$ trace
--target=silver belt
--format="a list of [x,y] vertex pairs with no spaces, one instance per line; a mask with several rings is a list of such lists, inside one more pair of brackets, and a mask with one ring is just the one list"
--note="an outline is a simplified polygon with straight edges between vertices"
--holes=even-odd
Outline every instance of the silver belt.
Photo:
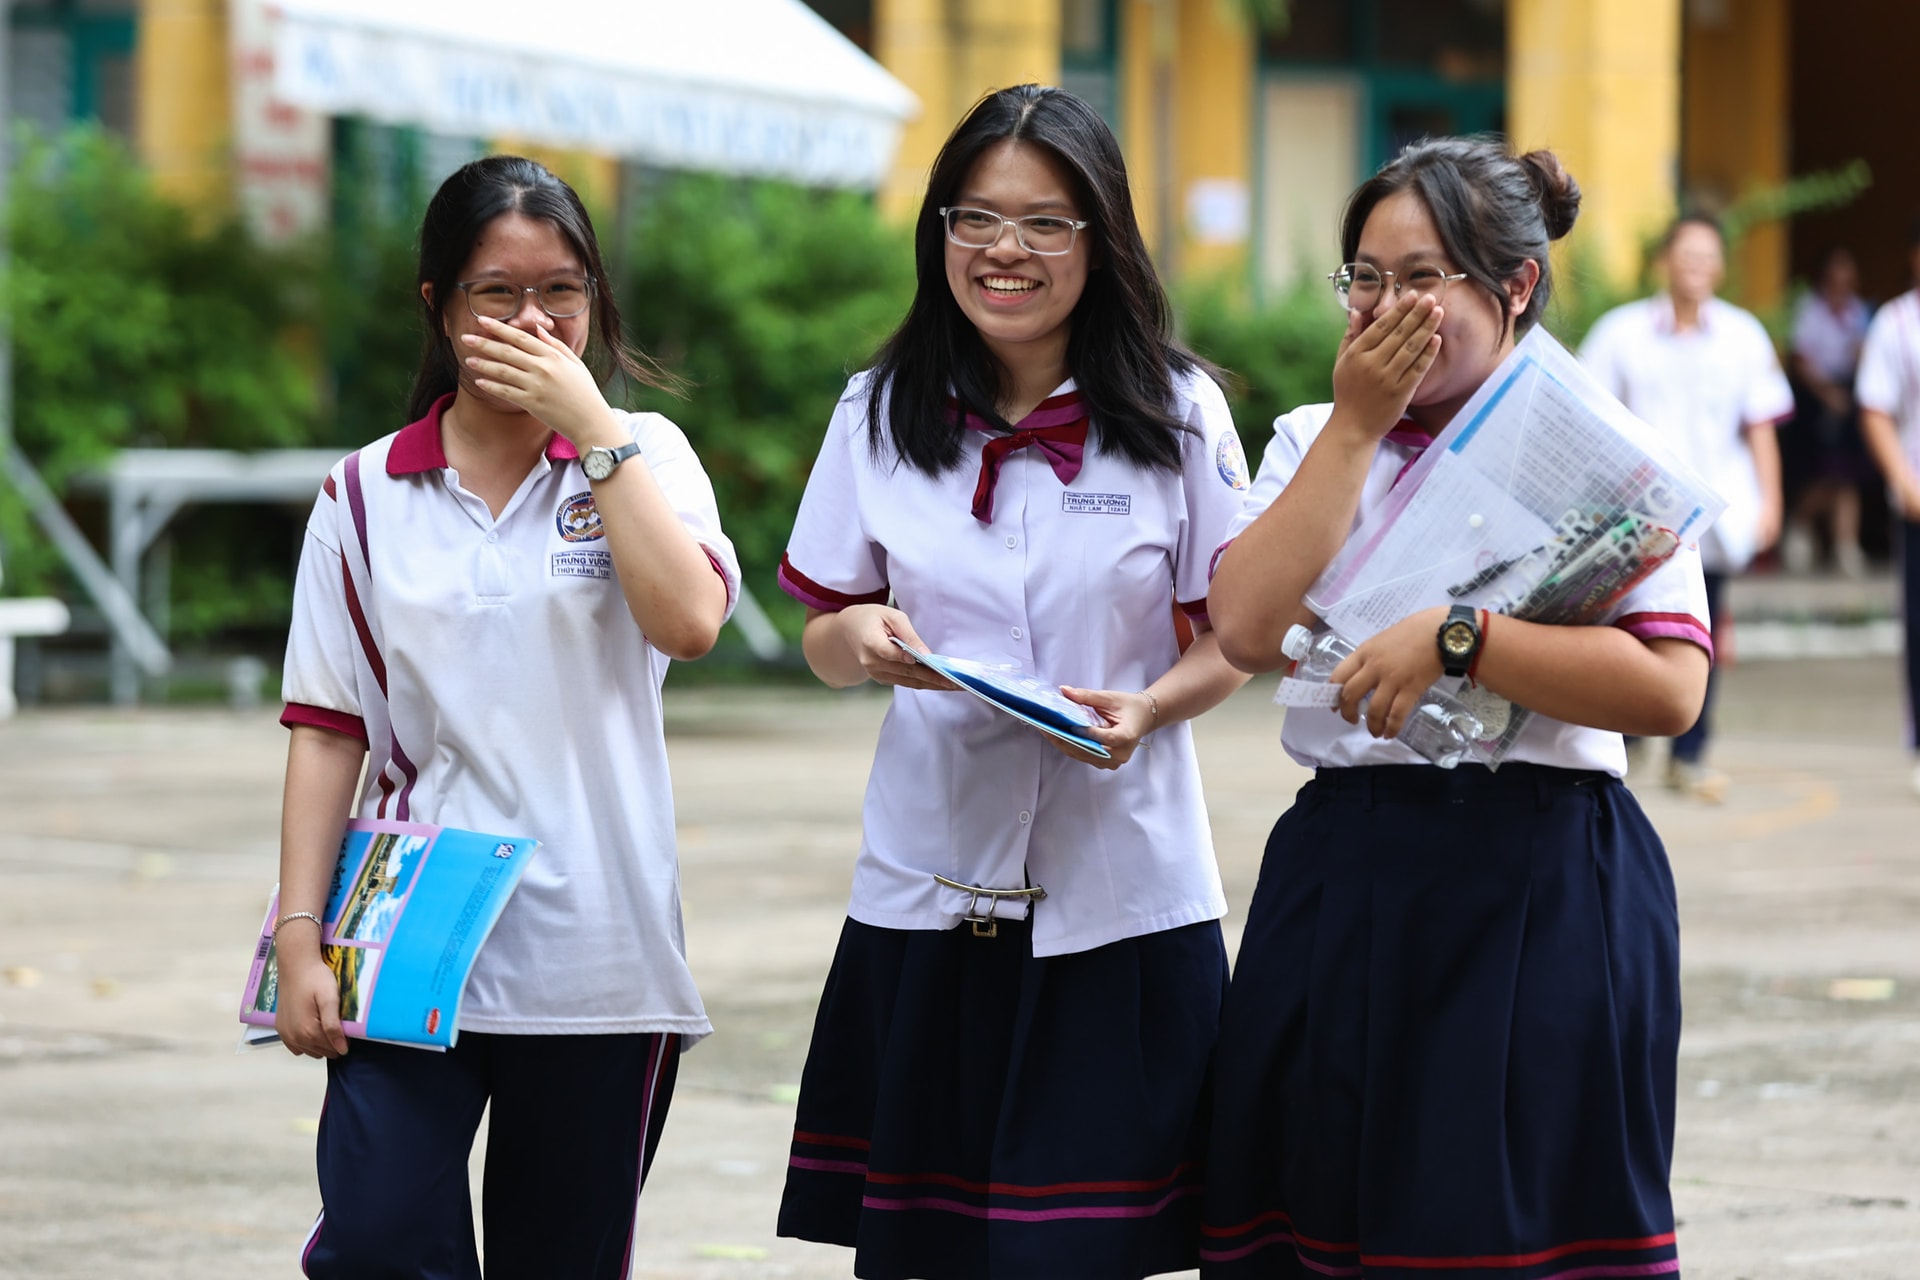
[[[997,936],[996,904],[1001,899],[1026,899],[1031,902],[1043,901],[1047,896],[1044,887],[1036,885],[1017,889],[994,889],[960,883],[936,874],[932,876],[940,885],[970,894],[969,905],[963,919],[970,922],[974,936],[991,938]],[[981,901],[985,900],[985,913],[981,914]]]

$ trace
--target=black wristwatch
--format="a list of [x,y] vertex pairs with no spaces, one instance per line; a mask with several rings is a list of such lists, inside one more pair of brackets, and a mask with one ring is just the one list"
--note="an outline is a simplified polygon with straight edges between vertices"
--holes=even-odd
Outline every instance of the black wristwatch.
[[1479,652],[1483,641],[1482,631],[1478,622],[1478,611],[1472,607],[1456,604],[1450,609],[1447,617],[1438,630],[1437,644],[1445,675],[1457,677],[1467,674]]

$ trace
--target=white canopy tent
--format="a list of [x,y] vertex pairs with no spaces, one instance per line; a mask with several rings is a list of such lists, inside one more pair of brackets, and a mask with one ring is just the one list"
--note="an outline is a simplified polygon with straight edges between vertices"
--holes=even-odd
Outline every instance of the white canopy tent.
[[281,24],[276,55],[276,92],[289,103],[332,114],[353,114],[455,135],[517,138],[540,144],[581,148],[665,167],[787,178],[806,184],[874,188],[892,165],[903,123],[920,110],[914,94],[799,0],[459,0],[279,0]]

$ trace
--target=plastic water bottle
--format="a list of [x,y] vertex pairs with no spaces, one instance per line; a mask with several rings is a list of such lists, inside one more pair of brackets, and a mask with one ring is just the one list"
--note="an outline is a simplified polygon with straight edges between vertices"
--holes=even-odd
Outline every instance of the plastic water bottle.
[[[1409,715],[1397,740],[1440,768],[1452,768],[1469,757],[1473,744],[1483,737],[1483,727],[1478,717],[1457,699],[1435,687],[1426,691],[1413,713]],[[1324,684],[1341,663],[1354,652],[1354,646],[1329,630],[1316,635],[1303,626],[1293,625],[1283,639],[1282,652],[1296,663],[1293,679]]]

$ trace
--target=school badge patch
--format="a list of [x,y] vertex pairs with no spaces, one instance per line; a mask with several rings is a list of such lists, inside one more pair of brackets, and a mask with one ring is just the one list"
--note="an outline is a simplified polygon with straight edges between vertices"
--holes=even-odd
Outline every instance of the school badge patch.
[[1238,490],[1246,490],[1249,484],[1247,462],[1236,432],[1230,428],[1222,433],[1216,448],[1216,467],[1221,478],[1229,487]]
[[596,540],[604,537],[604,527],[591,492],[585,491],[571,496],[562,503],[556,512],[556,523],[559,534],[565,541],[574,543]]

